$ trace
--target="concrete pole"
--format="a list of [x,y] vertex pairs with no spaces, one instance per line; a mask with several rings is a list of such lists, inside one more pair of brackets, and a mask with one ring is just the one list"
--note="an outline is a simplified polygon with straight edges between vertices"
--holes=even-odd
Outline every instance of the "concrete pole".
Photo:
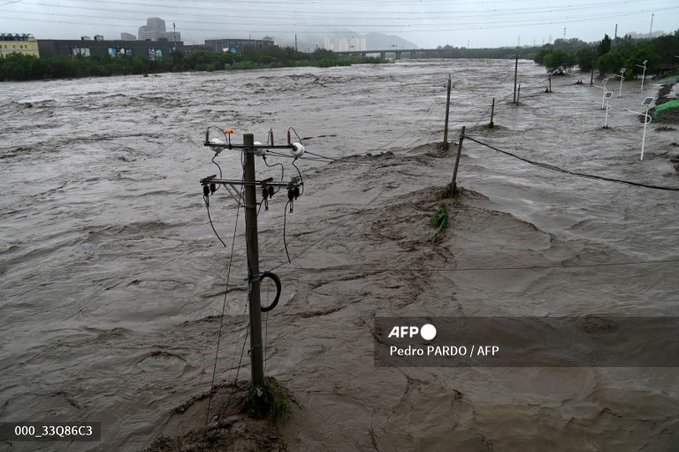
[[250,346],[252,381],[254,387],[260,386],[264,381],[261,315],[260,284],[258,280],[259,274],[258,251],[257,206],[255,179],[255,156],[253,151],[254,141],[253,134],[244,134],[243,141],[245,147],[244,166],[246,239],[249,289],[248,293],[250,321]]
[[451,87],[451,76],[449,75],[447,86],[447,100],[446,104],[445,123],[444,130],[443,149],[448,151],[449,147],[448,138],[449,114],[450,101]]
[[456,196],[458,192],[456,184],[456,181],[461,153],[462,149],[465,132],[465,127],[463,126],[461,130],[458,143],[458,148],[454,168],[451,184],[449,189],[449,193],[452,193],[453,196]]
[[514,85],[513,99],[513,103],[517,104],[517,88],[518,68],[518,59],[519,53],[517,50],[515,64]]
[[494,126],[494,117],[495,103],[495,99],[494,97],[492,101],[491,112],[491,116],[489,126],[489,128],[493,128]]

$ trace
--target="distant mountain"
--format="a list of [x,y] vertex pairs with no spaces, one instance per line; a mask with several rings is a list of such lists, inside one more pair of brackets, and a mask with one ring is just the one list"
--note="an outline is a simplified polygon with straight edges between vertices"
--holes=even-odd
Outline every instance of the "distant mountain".
[[395,48],[398,49],[416,49],[419,47],[411,42],[394,35],[387,35],[379,33],[370,33],[364,36],[367,41],[367,46],[368,50],[386,50]]
[[[347,30],[341,31],[329,31],[325,33],[300,33],[298,37],[298,48],[303,51],[312,51],[317,48],[323,48],[324,38],[330,38],[333,42],[344,37],[348,41],[356,37],[366,39],[367,49],[372,50],[409,49],[415,49],[419,47],[413,43],[394,35],[388,35],[380,33],[369,33],[364,35]],[[276,44],[283,46],[294,46],[294,40],[289,36],[274,36]]]

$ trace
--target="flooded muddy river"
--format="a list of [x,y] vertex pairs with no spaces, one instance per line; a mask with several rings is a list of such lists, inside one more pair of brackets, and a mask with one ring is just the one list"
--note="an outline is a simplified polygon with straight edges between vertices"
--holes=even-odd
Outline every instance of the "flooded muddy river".
[[[291,390],[297,402],[296,413],[281,432],[291,450],[515,450],[668,450],[679,443],[679,370],[671,368],[392,369],[373,366],[372,318],[377,315],[492,316],[673,315],[679,304],[679,194],[548,171],[465,139],[458,180],[467,191],[442,242],[433,243],[429,221],[438,204],[433,192],[449,183],[455,154],[438,152],[433,144],[442,141],[447,77],[452,79],[450,138],[455,141],[463,125],[472,138],[529,159],[573,171],[654,185],[679,187],[679,176],[671,160],[679,154],[677,128],[649,125],[644,161],[639,161],[642,125],[635,114],[645,96],[654,96],[659,84],[624,82],[622,98],[612,98],[608,129],[603,129],[602,90],[588,85],[589,75],[556,77],[549,95],[544,69],[528,61],[519,62],[520,106],[512,105],[513,60],[436,60],[322,69],[308,68],[212,73],[191,73],[1,84],[0,115],[0,421],[101,421],[101,443],[5,443],[6,450],[139,450],[161,434],[169,435],[173,408],[210,389],[236,203],[220,191],[212,198],[211,215],[228,248],[221,247],[208,222],[199,179],[218,172],[202,143],[207,125],[235,129],[234,142],[250,131],[261,142],[272,127],[277,141],[284,141],[286,128],[295,127],[310,152],[341,160],[331,163],[302,158],[297,163],[305,178],[305,192],[286,219],[289,253],[297,258],[287,265],[283,244],[284,196],[275,197],[259,217],[261,269],[277,268],[285,287],[279,308],[266,316],[266,370]],[[217,381],[234,379],[247,324],[243,217],[241,213],[217,370]],[[240,155],[230,150],[217,158],[225,177],[240,178]],[[258,175],[279,177],[279,170],[257,161]],[[495,129],[487,129],[492,98],[496,97]],[[285,164],[287,178],[295,174],[289,159],[270,157]],[[246,354],[239,378],[250,378]],[[426,269],[418,272],[395,271],[393,267]]]

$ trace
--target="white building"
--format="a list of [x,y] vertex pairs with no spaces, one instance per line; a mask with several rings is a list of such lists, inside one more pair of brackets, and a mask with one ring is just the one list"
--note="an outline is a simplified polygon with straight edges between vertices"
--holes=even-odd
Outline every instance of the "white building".
[[340,38],[336,40],[336,44],[335,51],[342,52],[349,51],[350,49],[348,40],[345,38]]

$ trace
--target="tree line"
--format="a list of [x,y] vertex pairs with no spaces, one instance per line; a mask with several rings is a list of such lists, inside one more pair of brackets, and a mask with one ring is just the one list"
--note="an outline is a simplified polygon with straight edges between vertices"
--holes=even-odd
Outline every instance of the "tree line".
[[165,58],[154,61],[138,56],[119,56],[115,57],[101,56],[55,56],[43,58],[18,54],[12,54],[0,59],[0,81],[16,81],[139,74],[145,74],[167,72],[208,71],[271,68],[305,66],[327,67],[369,63],[381,63],[386,61],[380,58],[341,55],[322,49],[309,53],[300,52],[290,48],[273,47],[266,49],[246,49],[241,53],[207,52],[185,53],[178,49]]
[[601,75],[613,73],[619,73],[621,69],[625,69],[625,78],[629,80],[643,73],[643,61],[646,61],[647,73],[652,73],[659,66],[664,63],[669,66],[675,66],[679,61],[675,56],[679,47],[679,29],[672,34],[665,35],[651,39],[634,39],[629,35],[613,40],[607,35],[598,43],[586,43],[576,38],[567,40],[558,39],[552,44],[544,45],[535,56],[534,61],[552,71],[562,68],[569,70],[577,65],[582,72],[589,72],[593,69],[598,69]]

